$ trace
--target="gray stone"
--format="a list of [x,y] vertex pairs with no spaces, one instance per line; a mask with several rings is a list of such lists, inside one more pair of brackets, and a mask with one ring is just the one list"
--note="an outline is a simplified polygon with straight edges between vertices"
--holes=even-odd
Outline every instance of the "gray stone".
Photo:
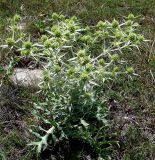
[[43,71],[40,69],[36,69],[32,70],[25,68],[15,68],[14,71],[13,75],[11,76],[11,80],[13,83],[14,84],[19,86],[28,87],[32,87],[37,88],[40,86],[38,86],[42,79],[42,75]]

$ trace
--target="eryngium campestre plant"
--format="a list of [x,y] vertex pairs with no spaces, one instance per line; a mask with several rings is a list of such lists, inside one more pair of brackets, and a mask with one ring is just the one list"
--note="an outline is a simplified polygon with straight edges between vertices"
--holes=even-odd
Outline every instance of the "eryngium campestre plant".
[[[133,67],[128,67],[124,59],[126,53],[130,50],[136,49],[144,41],[144,37],[137,32],[138,24],[133,21],[133,16],[129,15],[126,20],[120,23],[116,20],[111,22],[105,21],[106,22],[101,21],[95,26],[89,26],[83,27],[77,19],[76,17],[66,18],[62,15],[53,13],[51,17],[46,18],[43,22],[45,27],[42,33],[44,33],[35,43],[31,42],[24,42],[18,50],[21,51],[21,56],[29,57],[36,60],[44,70],[43,79],[39,86],[40,90],[37,96],[41,97],[39,101],[37,100],[34,105],[34,109],[33,113],[35,117],[37,125],[32,128],[32,133],[36,135],[39,140],[30,144],[35,145],[37,148],[38,153],[48,148],[56,146],[59,142],[72,139],[78,139],[90,145],[94,150],[98,157],[105,157],[107,143],[110,148],[110,143],[106,138],[106,129],[108,125],[106,117],[108,108],[107,109],[106,102],[108,98],[106,93],[110,90],[111,84],[116,81],[120,77],[130,76],[135,73]],[[12,40],[8,42],[8,47],[12,47],[15,45]]]

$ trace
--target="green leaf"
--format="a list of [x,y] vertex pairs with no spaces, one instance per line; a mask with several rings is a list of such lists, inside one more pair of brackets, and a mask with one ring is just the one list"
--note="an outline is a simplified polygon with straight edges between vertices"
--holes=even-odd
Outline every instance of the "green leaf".
[[89,125],[85,120],[81,119],[80,120],[81,123],[86,129]]

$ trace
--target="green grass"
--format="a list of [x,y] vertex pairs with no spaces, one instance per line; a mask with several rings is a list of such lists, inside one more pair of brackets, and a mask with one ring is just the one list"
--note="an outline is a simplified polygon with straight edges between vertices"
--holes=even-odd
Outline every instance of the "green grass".
[[95,24],[100,20],[107,20],[105,19],[111,20],[114,18],[122,19],[123,17],[129,15],[127,14],[132,13],[141,17],[140,21],[144,31],[145,29],[148,34],[149,38],[152,38],[155,34],[155,30],[154,26],[155,22],[154,18],[155,14],[155,1],[153,0],[97,0],[61,0],[29,0],[21,2],[20,0],[2,0],[0,4],[0,34],[1,38],[0,40],[3,41],[7,32],[5,32],[6,28],[6,24],[8,23],[8,18],[12,17],[16,13],[20,14],[22,17],[26,17],[24,21],[30,21],[27,25],[27,30],[33,32],[34,22],[35,24],[38,17],[43,17],[47,14],[53,12],[60,12],[66,15],[72,16],[75,15],[85,24]]
[[[2,0],[0,4],[0,9],[1,7],[0,13],[1,21],[2,25],[6,20],[7,17],[10,17],[17,13],[21,14],[23,16],[36,16],[34,17],[40,16],[49,12],[62,12],[63,14],[70,15],[75,15],[79,17],[84,23],[89,24],[87,23],[92,24],[97,22],[100,20],[118,18],[122,18],[122,17],[127,15],[130,13],[132,13],[136,15],[148,16],[152,19],[155,14],[155,1],[153,0],[100,0],[51,0],[29,0],[22,2],[19,0]],[[144,24],[144,26],[148,26],[148,24]],[[150,24],[152,20],[150,18]]]

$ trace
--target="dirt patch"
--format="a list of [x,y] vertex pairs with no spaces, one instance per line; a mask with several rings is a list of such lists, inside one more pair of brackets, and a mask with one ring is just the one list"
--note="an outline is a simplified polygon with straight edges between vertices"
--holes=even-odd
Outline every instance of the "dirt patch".
[[3,160],[5,156],[5,158],[11,160],[18,160],[30,157],[32,155],[31,154],[27,147],[27,143],[29,143],[31,138],[31,136],[28,130],[28,122],[31,115],[23,108],[22,110],[22,107],[24,99],[22,99],[19,90],[12,87],[13,88],[11,88],[7,86],[4,86],[0,88],[0,100],[1,98],[0,107],[0,155],[0,159],[1,159],[3,154]]

